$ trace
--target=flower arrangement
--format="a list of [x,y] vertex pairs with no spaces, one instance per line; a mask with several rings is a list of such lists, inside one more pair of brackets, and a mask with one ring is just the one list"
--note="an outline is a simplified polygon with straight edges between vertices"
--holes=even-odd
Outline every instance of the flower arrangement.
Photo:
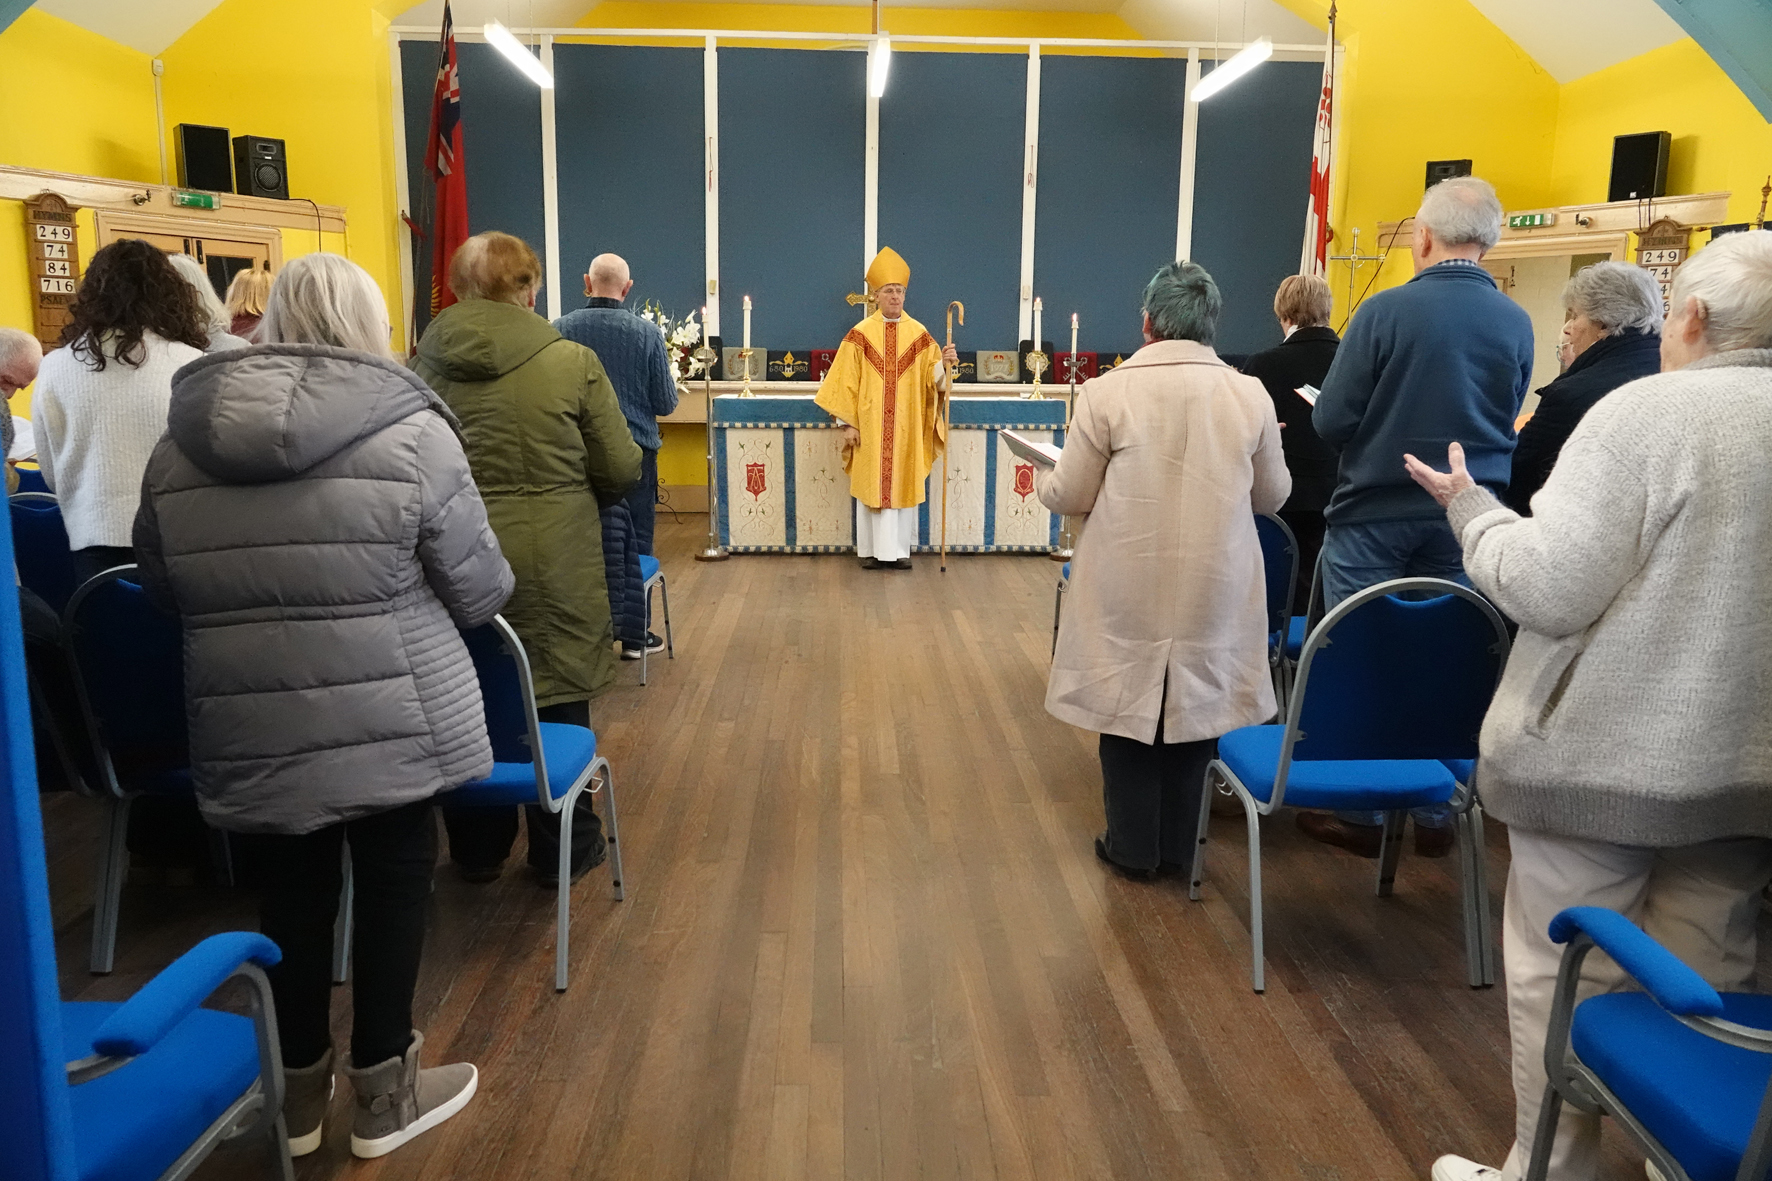
[[701,327],[693,312],[679,320],[674,318],[658,304],[648,301],[640,314],[641,318],[654,325],[664,338],[675,382],[680,384],[701,374],[703,365],[693,354],[701,342]]

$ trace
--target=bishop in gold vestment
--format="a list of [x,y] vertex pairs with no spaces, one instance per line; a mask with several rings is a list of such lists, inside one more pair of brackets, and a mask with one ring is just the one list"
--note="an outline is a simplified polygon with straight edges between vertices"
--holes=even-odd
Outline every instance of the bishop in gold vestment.
[[924,326],[902,312],[909,267],[890,247],[881,251],[867,272],[880,308],[846,335],[814,400],[845,425],[845,461],[856,506],[856,551],[869,569],[887,564],[906,569],[917,538],[918,511],[935,457],[946,445],[939,386],[944,367],[944,352]]

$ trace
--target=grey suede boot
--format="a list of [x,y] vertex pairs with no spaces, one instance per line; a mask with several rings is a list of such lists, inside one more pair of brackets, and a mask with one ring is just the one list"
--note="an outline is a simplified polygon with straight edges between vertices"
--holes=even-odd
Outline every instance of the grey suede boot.
[[328,1049],[322,1059],[310,1067],[294,1070],[284,1069],[285,1092],[283,1112],[291,1157],[300,1157],[316,1151],[321,1146],[324,1117],[334,1090],[333,1051]]
[[357,1095],[351,1150],[359,1158],[375,1158],[390,1152],[459,1112],[472,1099],[477,1087],[477,1070],[472,1064],[462,1063],[427,1069],[419,1068],[423,1036],[416,1030],[404,1058],[393,1058],[366,1068],[349,1067],[345,1071]]

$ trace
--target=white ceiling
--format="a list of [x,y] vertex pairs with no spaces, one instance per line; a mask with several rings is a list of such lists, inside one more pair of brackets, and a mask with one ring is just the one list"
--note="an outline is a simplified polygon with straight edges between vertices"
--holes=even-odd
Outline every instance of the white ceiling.
[[[1653,0],[1471,0],[1474,5],[1560,82],[1566,82],[1682,38],[1682,30]],[[1274,0],[911,0],[918,7],[1116,12],[1144,37],[1165,40],[1220,40],[1234,44],[1266,34],[1279,43],[1316,43],[1323,34]],[[219,0],[38,0],[38,8],[151,55],[159,53],[219,4]],[[454,19],[465,30],[495,19],[514,26],[568,26],[593,13],[597,0],[453,0]],[[396,23],[426,27],[440,23],[443,0],[423,0],[402,13]],[[778,3],[831,4],[833,0],[773,0]],[[834,0],[845,6],[866,7],[870,0]]]
[[1652,0],[1470,0],[1486,16],[1562,84],[1685,37],[1683,29]]

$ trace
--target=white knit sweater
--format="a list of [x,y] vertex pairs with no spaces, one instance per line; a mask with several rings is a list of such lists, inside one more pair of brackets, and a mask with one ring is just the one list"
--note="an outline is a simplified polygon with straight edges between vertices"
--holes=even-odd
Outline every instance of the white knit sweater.
[[144,335],[145,361],[137,368],[112,359],[98,372],[66,346],[44,357],[33,395],[33,420],[37,433],[38,456],[44,479],[57,496],[72,550],[96,546],[129,547],[148,458],[166,429],[172,377],[176,370],[204,354],[197,349],[148,333]]
[[1564,447],[1528,518],[1520,518],[1480,487],[1464,491],[1448,507],[1471,581],[1522,627],[1503,679],[1482,728],[1478,787],[1486,806],[1511,826],[1626,845],[1668,848],[1733,836],[1772,837],[1772,463],[1772,350],[1739,350],[1627,384],[1591,409]]

